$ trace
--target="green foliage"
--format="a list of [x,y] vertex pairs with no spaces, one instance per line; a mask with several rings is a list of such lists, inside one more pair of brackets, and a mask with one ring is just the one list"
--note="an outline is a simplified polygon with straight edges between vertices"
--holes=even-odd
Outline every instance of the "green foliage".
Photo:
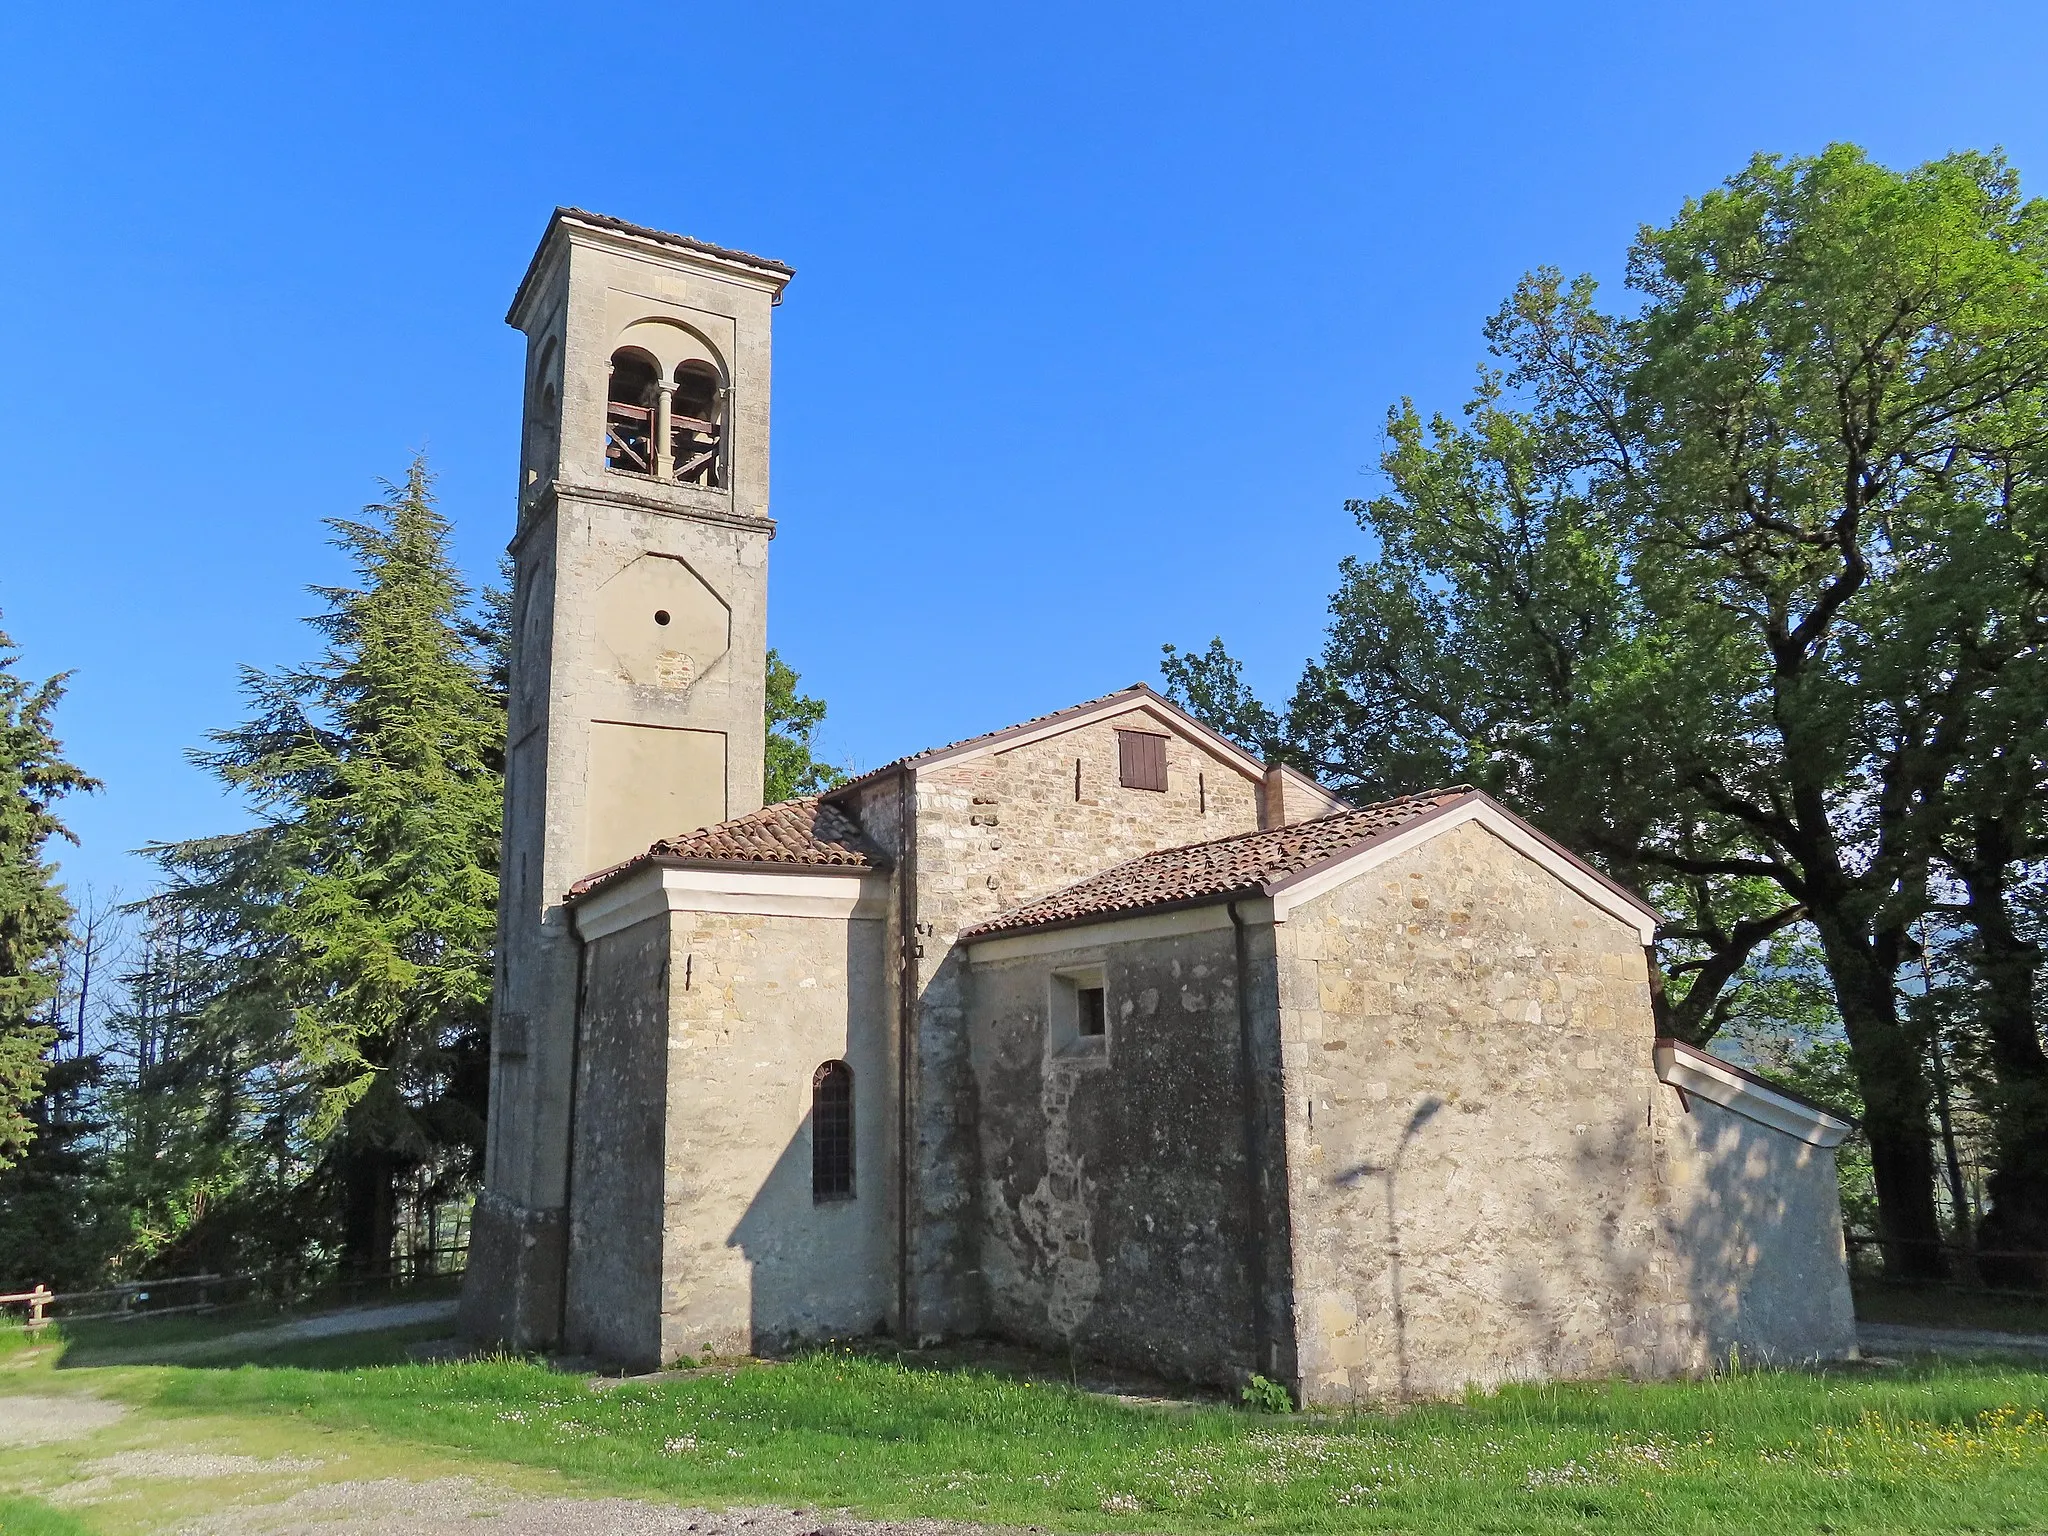
[[[1971,921],[1990,943],[2013,867],[2048,850],[2038,823],[2048,745],[2048,587],[2037,555],[2048,532],[2048,205],[2022,199],[2014,173],[1997,155],[1958,154],[1900,173],[1839,145],[1807,159],[1760,158],[1663,227],[1644,230],[1629,256],[1634,313],[1603,312],[1592,282],[1541,269],[1524,280],[1486,328],[1493,357],[1462,417],[1427,420],[1406,401],[1389,413],[1384,495],[1350,504],[1377,553],[1345,563],[1326,645],[1291,699],[1283,734],[1332,785],[1369,797],[1460,780],[1485,787],[1671,913],[1657,940],[1660,1028],[1696,1041],[1789,997],[1768,950],[1795,927],[1811,938],[1857,1073],[1887,1227],[1917,1242],[1936,1237],[1923,1033],[1897,1006],[1897,979],[1945,866],[1971,887]],[[2040,954],[2018,938],[1985,984],[2007,998],[1997,1080],[2017,1126],[2006,1146],[2048,1145],[2048,1066],[2034,1031],[2031,985]],[[2048,1222],[2048,1154],[2035,1179]]]
[[64,675],[34,684],[17,673],[18,653],[12,641],[0,631],[0,1170],[18,1158],[34,1132],[26,1111],[40,1095],[55,1029],[37,1014],[56,991],[52,963],[67,934],[72,911],[45,856],[51,838],[71,838],[54,811],[64,795],[96,788],[97,784],[64,758],[52,717],[64,691]]
[[118,1267],[126,1274],[248,1271],[291,1265],[325,1235],[320,1190],[310,1185],[321,1147],[308,1133],[317,1081],[296,1056],[291,1008],[280,984],[279,943],[260,904],[210,903],[207,898],[230,893],[247,841],[231,837],[186,847],[186,871],[198,870],[200,856],[221,860],[214,885],[185,887],[142,903],[132,962],[120,979],[123,992],[103,1026],[104,1079],[98,1101],[108,1126],[109,1191],[126,1220]]
[[40,1283],[58,1291],[94,1286],[125,1238],[120,1207],[114,1196],[93,1091],[101,1071],[97,1056],[77,1057],[61,1049],[69,1032],[59,1032],[59,1048],[52,1052],[41,1094],[29,1110],[36,1133],[15,1165],[0,1171],[0,1291],[15,1292]]
[[[277,1127],[282,1143],[299,1133],[322,1148],[322,1173],[341,1207],[346,1247],[361,1262],[379,1263],[389,1251],[397,1180],[416,1175],[447,1191],[469,1176],[481,1147],[504,745],[502,658],[479,646],[423,461],[414,461],[406,479],[359,519],[331,523],[359,578],[356,587],[316,588],[327,610],[310,621],[328,642],[323,658],[308,667],[244,672],[253,714],[244,724],[213,734],[214,747],[196,759],[249,799],[262,819],[252,831],[156,848],[171,881],[162,898],[204,957],[199,985],[167,1011],[191,1024],[186,1060],[203,1039],[241,1073],[265,1067],[282,1102],[303,1094],[306,1121]],[[288,1120],[299,1106],[280,1102],[275,1114]],[[278,1151],[281,1184],[291,1148]]]
[[1255,1372],[1240,1390],[1240,1400],[1243,1406],[1251,1411],[1270,1414],[1285,1414],[1293,1411],[1293,1398],[1285,1386]]
[[771,804],[821,793],[846,781],[844,772],[813,757],[813,734],[825,718],[827,707],[822,700],[798,693],[799,675],[771,648],[766,659],[765,803]]
[[1164,696],[1241,746],[1272,761],[1289,750],[1280,718],[1260,701],[1243,679],[1240,663],[1228,654],[1220,637],[1213,638],[1205,652],[1182,652],[1170,644],[1162,647],[1161,671],[1165,681]]

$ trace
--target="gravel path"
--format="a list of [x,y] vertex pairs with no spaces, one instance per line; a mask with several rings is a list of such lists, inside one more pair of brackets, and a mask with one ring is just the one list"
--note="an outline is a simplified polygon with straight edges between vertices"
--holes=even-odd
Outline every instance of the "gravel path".
[[2048,1335],[1859,1322],[1857,1330],[1859,1345],[1865,1355],[1934,1354],[1965,1357],[1994,1353],[2025,1353],[2048,1352]]
[[304,1341],[434,1324],[454,1325],[458,1303],[452,1299],[353,1308],[182,1343],[150,1345],[135,1352],[135,1359],[164,1362]]
[[119,1422],[126,1410],[119,1404],[88,1396],[21,1395],[0,1397],[0,1447],[25,1447],[84,1437]]
[[308,1488],[278,1502],[229,1508],[176,1528],[176,1536],[426,1536],[456,1530],[481,1536],[774,1536],[1019,1536],[1019,1532],[939,1521],[869,1522],[818,1511],[777,1506],[714,1511],[669,1508],[623,1499],[584,1500],[514,1494],[470,1478],[443,1478],[425,1482],[390,1479],[333,1483]]

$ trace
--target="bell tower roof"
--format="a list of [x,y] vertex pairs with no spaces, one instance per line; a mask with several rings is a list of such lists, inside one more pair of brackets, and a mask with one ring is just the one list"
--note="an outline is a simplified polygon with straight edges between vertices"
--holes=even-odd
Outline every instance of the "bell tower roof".
[[794,275],[795,269],[786,263],[582,209],[557,206],[512,300],[506,319],[516,326],[522,307],[551,247],[559,236],[568,231],[580,231],[657,256],[683,254],[710,262],[732,276],[750,277],[768,287],[779,304],[782,289]]

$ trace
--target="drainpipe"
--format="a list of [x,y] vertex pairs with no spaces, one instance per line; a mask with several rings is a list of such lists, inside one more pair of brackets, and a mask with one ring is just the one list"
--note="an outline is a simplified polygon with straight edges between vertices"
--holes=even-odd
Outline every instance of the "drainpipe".
[[898,854],[896,865],[899,935],[898,1068],[898,1326],[904,1342],[916,1345],[912,1275],[912,1203],[915,1191],[914,1166],[915,1137],[913,1116],[915,1031],[917,1004],[916,857],[914,815],[914,776],[911,769],[898,769]]
[[1253,1016],[1250,994],[1246,926],[1235,899],[1226,905],[1234,936],[1235,988],[1239,1031],[1243,1150],[1246,1174],[1248,1231],[1244,1258],[1251,1301],[1254,1360],[1261,1363],[1263,1374],[1278,1370],[1267,1318],[1265,1260],[1266,1208]]

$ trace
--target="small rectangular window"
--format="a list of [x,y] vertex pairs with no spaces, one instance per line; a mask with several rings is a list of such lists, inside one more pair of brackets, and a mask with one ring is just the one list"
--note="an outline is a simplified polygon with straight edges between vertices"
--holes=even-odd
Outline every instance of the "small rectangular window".
[[1047,1054],[1052,1061],[1070,1066],[1107,1063],[1110,1044],[1105,969],[1100,965],[1093,964],[1055,972],[1049,978]]
[[1167,789],[1166,736],[1131,730],[1118,730],[1120,781],[1125,788],[1162,792]]
[[1101,1037],[1106,1034],[1105,989],[1099,986],[1082,986],[1076,988],[1077,1022],[1077,1035],[1082,1038]]

